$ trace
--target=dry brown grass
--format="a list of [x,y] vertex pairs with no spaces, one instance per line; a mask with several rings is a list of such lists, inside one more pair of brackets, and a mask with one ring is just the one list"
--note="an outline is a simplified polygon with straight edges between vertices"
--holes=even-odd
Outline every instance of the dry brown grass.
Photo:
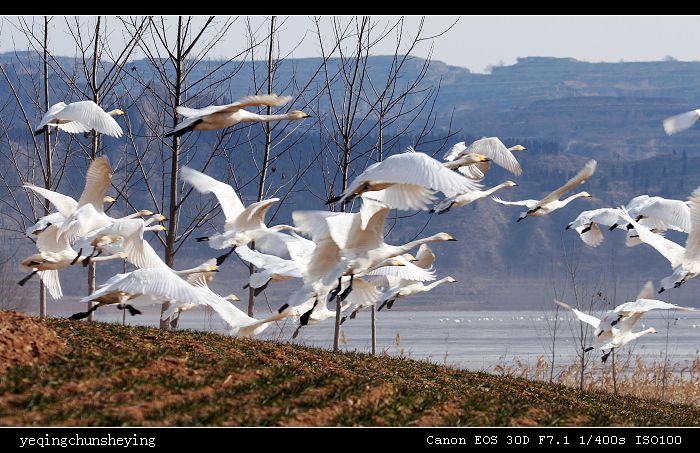
[[[641,398],[664,400],[674,403],[689,404],[700,406],[700,356],[689,362],[679,362],[667,363],[662,356],[646,363],[641,355],[630,354],[618,354],[615,366],[615,379],[613,379],[613,365],[611,359],[606,363],[596,361],[588,364],[584,372],[584,384],[586,390],[599,390],[621,395],[629,395]],[[502,362],[493,367],[492,371],[499,375],[543,381],[549,381],[550,373],[550,362],[540,355],[534,365],[516,359],[511,363]],[[553,382],[571,387],[578,387],[580,379],[580,365],[576,363],[555,368]]]

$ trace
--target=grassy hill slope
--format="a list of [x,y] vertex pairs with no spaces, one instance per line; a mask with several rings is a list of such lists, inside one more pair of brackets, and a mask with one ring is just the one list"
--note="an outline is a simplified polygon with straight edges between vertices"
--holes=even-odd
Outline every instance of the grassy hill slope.
[[563,386],[465,371],[418,361],[351,353],[334,353],[320,349],[189,331],[168,332],[155,329],[54,319],[43,320],[12,312],[0,312],[0,375],[0,425],[312,425],[431,425],[523,425],[527,426],[618,425],[700,425],[700,408],[593,392],[582,393]]

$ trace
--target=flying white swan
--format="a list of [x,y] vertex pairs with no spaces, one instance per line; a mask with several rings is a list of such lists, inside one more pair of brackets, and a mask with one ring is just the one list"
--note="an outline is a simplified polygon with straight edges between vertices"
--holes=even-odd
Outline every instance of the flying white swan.
[[[32,272],[18,282],[21,287],[34,275],[38,274],[42,282],[49,291],[53,299],[58,299],[62,297],[62,292],[58,275],[58,269],[66,268],[79,259],[86,259],[73,249],[67,239],[58,235],[58,225],[51,225],[38,234],[36,244],[39,252],[21,261],[21,266]],[[108,256],[93,258],[93,261],[105,261],[115,259],[126,259],[127,255],[123,252]]]
[[[149,303],[169,301],[176,306],[187,304],[207,305],[214,309],[228,325],[232,334],[247,335],[255,335],[264,330],[268,323],[280,318],[278,314],[262,321],[248,316],[225,299],[214,293],[206,286],[194,286],[186,281],[169,269],[146,268],[133,271],[128,273],[115,275],[97,290],[90,295],[83,298],[81,302],[85,303],[94,301],[99,303],[89,310],[91,311],[103,305],[116,304],[119,309],[128,309],[133,315],[140,312],[130,304],[138,302]],[[72,319],[80,319],[87,316],[87,312],[75,314]]]
[[[426,281],[431,281],[435,280],[435,273],[432,271],[436,256],[427,244],[422,244],[419,249],[413,261],[412,265],[429,272],[430,278],[418,279],[411,275],[397,275],[386,273],[377,273],[377,271],[384,269],[403,269],[403,267],[383,267],[368,273],[368,275],[380,276],[378,280],[372,281],[376,288],[382,288],[383,292],[373,299],[361,301],[357,303],[352,304],[353,309],[349,317],[350,319],[354,319],[359,311],[374,305],[379,301],[383,301],[388,298],[382,297],[392,288],[398,288],[403,285],[409,285]],[[348,317],[342,317],[341,324],[345,322]],[[403,255],[403,258],[409,259],[410,255]],[[388,294],[389,297],[393,294]]]
[[211,248],[220,249],[245,245],[254,240],[258,249],[280,255],[286,252],[285,242],[288,238],[278,232],[285,230],[294,230],[292,226],[280,225],[269,227],[265,226],[264,217],[267,211],[280,198],[273,198],[250,204],[245,208],[232,186],[217,180],[205,174],[188,167],[182,167],[182,180],[193,186],[196,191],[205,194],[211,193],[215,195],[225,217],[224,232],[208,237],[197,238],[197,241],[207,241]]
[[480,181],[484,178],[486,173],[490,169],[491,161],[517,176],[522,175],[522,170],[517,160],[512,153],[527,150],[524,146],[518,145],[508,148],[496,137],[490,137],[477,140],[468,146],[463,141],[456,144],[444,155],[443,159],[447,161],[456,161],[470,154],[474,153],[485,156],[489,160],[478,163],[469,163],[459,166],[458,170],[471,179]]
[[620,219],[619,210],[614,208],[600,208],[602,209],[589,210],[581,212],[574,220],[567,225],[566,229],[574,229],[579,235],[582,241],[587,245],[591,247],[597,247],[603,242],[604,237],[600,229],[599,225],[610,226],[616,224]]
[[[384,265],[386,260],[398,257],[423,244],[445,241],[457,241],[452,236],[446,233],[441,233],[409,242],[400,246],[391,245],[384,242],[384,227],[390,208],[383,204],[365,198],[359,213],[347,215],[318,216],[317,223],[322,225],[324,219],[330,236],[338,247],[342,258],[336,267],[328,275],[352,275],[366,273]],[[294,212],[293,217],[296,226],[300,228],[300,217],[304,215],[308,216],[314,214]],[[352,278],[348,290],[352,292]]]
[[582,197],[592,197],[588,192],[581,192],[570,196],[563,200],[558,200],[562,195],[584,182],[592,176],[596,168],[596,160],[590,160],[578,173],[565,184],[552,192],[540,200],[505,201],[497,197],[492,197],[494,201],[506,205],[526,206],[529,210],[521,213],[517,221],[519,222],[528,216],[543,216],[555,210],[562,208],[575,199]]
[[478,189],[480,185],[448,169],[439,162],[426,154],[415,152],[410,146],[406,152],[390,156],[380,162],[374,163],[368,167],[347,186],[347,190],[340,195],[329,200],[328,204],[350,200],[358,196],[362,195],[384,203],[392,208],[407,210],[428,210],[431,203],[435,200],[434,191],[440,191],[449,197],[454,196]]
[[700,117],[700,109],[696,109],[667,118],[663,120],[663,126],[667,135],[671,135],[688,129],[696,123]]
[[[681,200],[667,199],[657,196],[651,197],[647,195],[641,195],[632,199],[624,208],[636,221],[640,222],[649,228],[664,231],[670,229],[681,232],[689,233],[691,229],[691,217],[689,207],[687,202]],[[610,226],[611,231],[621,225],[617,223]]]
[[595,342],[596,346],[587,348],[585,352],[596,348],[609,351],[602,356],[602,361],[605,362],[613,349],[621,347],[627,343],[649,333],[657,333],[653,327],[637,332],[632,331],[634,326],[645,313],[654,309],[668,309],[695,310],[687,307],[681,307],[658,300],[652,299],[638,299],[633,302],[626,302],[606,312],[602,318],[598,318],[580,311],[562,302],[555,300],[556,304],[572,311],[578,319],[594,327]]
[[458,281],[450,276],[448,276],[427,285],[421,282],[400,279],[396,279],[391,277],[387,277],[388,283],[388,289],[383,292],[379,297],[382,302],[377,309],[379,311],[385,306],[389,309],[391,309],[396,300],[417,294],[428,292],[445,283],[455,283]]
[[67,104],[60,102],[50,107],[35,130],[34,135],[39,135],[45,131],[45,126],[55,127],[69,133],[84,133],[89,132],[94,129],[96,132],[118,138],[122,136],[122,129],[113,117],[120,116],[125,114],[122,110],[116,109],[106,113],[100,106],[91,101],[80,101]]
[[498,185],[486,190],[478,190],[472,191],[453,197],[446,198],[439,203],[434,209],[430,210],[431,213],[436,212],[440,214],[447,212],[454,207],[461,207],[469,204],[479,199],[486,197],[503,188],[517,186],[519,185],[512,181],[507,181]]
[[661,280],[660,293],[672,287],[678,287],[684,282],[697,276],[700,272],[700,186],[692,192],[688,202],[690,208],[691,222],[691,231],[688,236],[684,247],[660,235],[653,233],[646,227],[635,221],[624,209],[620,209],[620,216],[634,227],[641,241],[651,246],[668,260],[673,270],[673,274]]
[[[154,262],[152,250],[143,236],[146,231],[167,231],[163,225],[148,226],[152,222],[165,220],[164,216],[157,214],[147,220],[137,219],[115,219],[113,223],[89,233],[83,240],[93,246],[93,252],[83,262],[84,267],[93,259],[94,254],[98,251],[105,250],[107,245],[118,243],[127,255],[127,260],[139,268],[162,267]],[[88,246],[79,240],[74,246],[83,248]],[[158,261],[162,261],[156,255]]]
[[242,122],[265,122],[281,120],[295,120],[307,118],[311,116],[301,111],[295,110],[287,114],[269,115],[257,114],[243,109],[247,107],[268,106],[282,106],[288,102],[292,97],[272,95],[259,95],[249,96],[231,104],[219,106],[211,106],[200,109],[196,109],[178,106],[176,112],[186,118],[171,131],[164,136],[180,136],[193,130],[214,130],[226,128]]
[[[105,213],[103,207],[106,197],[106,192],[111,185],[112,170],[106,157],[102,156],[92,161],[86,174],[84,189],[77,203],[73,198],[53,191],[28,184],[23,186],[48,200],[65,219],[59,225],[58,236],[66,235],[71,243],[95,230],[109,225],[116,220]],[[121,218],[123,220],[153,214],[150,210],[143,210]]]
[[[679,200],[666,199],[659,197],[651,197],[646,194],[632,199],[624,208],[635,220],[655,233],[663,234],[668,229],[689,233],[691,229],[690,211],[686,202]],[[584,243],[592,247],[596,247],[602,243],[604,238],[598,225],[607,226],[609,230],[614,230],[622,225],[627,225],[627,246],[635,246],[641,244],[638,235],[631,225],[626,222],[620,217],[618,208],[602,208],[594,210],[584,211],[572,222],[565,229],[576,229]]]

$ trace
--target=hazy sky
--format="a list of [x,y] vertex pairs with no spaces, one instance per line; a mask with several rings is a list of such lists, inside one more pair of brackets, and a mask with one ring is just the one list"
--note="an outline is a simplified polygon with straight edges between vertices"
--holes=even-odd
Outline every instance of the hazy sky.
[[[515,63],[517,57],[530,56],[546,56],[569,57],[589,61],[637,61],[660,60],[670,55],[680,60],[700,60],[700,16],[426,16],[424,35],[440,33],[456,20],[457,24],[445,34],[433,40],[433,58],[454,65],[466,67],[475,72],[483,72],[488,65],[503,63],[507,65]],[[282,16],[280,20],[280,52],[295,57],[319,56],[318,39],[313,21],[309,16]],[[70,55],[75,54],[75,45],[65,18],[58,16],[53,19],[51,34],[51,49],[55,54]],[[0,50],[4,51],[27,47],[25,36],[17,29],[18,17],[4,17],[0,38]],[[241,50],[246,38],[245,28],[246,18],[239,18],[229,31],[227,40],[216,47],[211,56],[225,56],[236,50]],[[262,37],[265,33],[267,17],[250,16],[251,25]],[[123,39],[118,30],[118,18],[107,18],[108,30],[112,30],[110,38],[118,42]],[[405,33],[414,34],[420,18],[415,16],[406,18]],[[373,21],[380,26],[397,21],[395,16],[373,16]],[[328,40],[332,35],[329,18],[323,18],[325,26],[321,34]],[[425,57],[431,45],[426,41],[413,52]],[[377,54],[393,52],[391,46],[380,46],[375,49]],[[93,21],[93,17],[85,16],[80,20]],[[348,16],[340,19],[347,24]]]

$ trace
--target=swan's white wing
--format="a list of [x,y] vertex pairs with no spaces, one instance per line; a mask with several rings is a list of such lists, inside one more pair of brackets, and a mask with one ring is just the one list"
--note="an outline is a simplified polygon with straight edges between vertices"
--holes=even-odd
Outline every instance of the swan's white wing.
[[348,217],[347,223],[351,224],[353,214],[347,213],[342,213],[326,211],[293,211],[292,216],[293,222],[296,228],[300,230],[302,234],[309,236],[316,243],[321,239],[329,236],[330,234],[328,224],[325,219],[334,216],[344,216]]
[[603,208],[590,211],[591,215],[590,218],[593,222],[607,226],[611,226],[619,221],[620,219],[618,210],[613,208]]
[[103,212],[103,200],[111,183],[112,175],[112,169],[106,156],[96,157],[89,167],[85,179],[85,185],[77,206],[82,206],[89,203],[93,205],[98,212]]
[[354,278],[353,283],[353,289],[345,301],[349,302],[354,307],[366,307],[375,304],[380,294],[376,287],[361,278]]
[[648,195],[641,195],[636,197],[635,197],[628,202],[625,206],[625,210],[629,212],[633,212],[640,207],[649,202],[651,197]]
[[24,184],[23,187],[28,188],[47,200],[66,218],[72,214],[78,206],[78,202],[71,197],[66,195],[30,184]]
[[238,246],[235,251],[241,259],[252,264],[258,268],[264,269],[285,264],[289,261],[272,255],[265,254],[252,250],[246,246]]
[[228,108],[237,107],[234,111],[242,108],[254,106],[281,106],[287,104],[292,98],[288,96],[282,96],[274,94],[270,94],[268,95],[254,95],[248,96],[228,106]]
[[62,296],[62,291],[59,278],[58,271],[56,270],[47,270],[43,271],[39,271],[38,274],[43,284],[47,289],[54,300],[60,299]]
[[265,230],[256,231],[255,238],[255,245],[258,250],[264,253],[281,257],[286,259],[288,255],[288,242],[292,241],[295,239],[289,235],[275,231]]
[[291,259],[300,263],[306,263],[308,259],[315,249],[316,245],[314,242],[297,235],[296,233],[292,233],[292,240],[285,242]]
[[207,286],[193,287],[189,285],[194,291],[199,292],[197,302],[210,307],[228,324],[231,329],[238,329],[259,322],[258,320],[249,316],[225,299],[211,291]]
[[65,132],[73,134],[77,134],[89,132],[92,130],[85,125],[77,121],[71,121],[67,123],[61,123],[56,125],[57,128]]
[[416,152],[411,151],[390,156],[383,161],[369,167],[348,186],[353,190],[360,187],[367,181],[382,183],[407,184],[416,185],[442,192],[449,197],[480,188],[481,186],[443,166],[440,162],[423,153]]
[[59,212],[54,212],[54,213],[44,216],[38,219],[36,223],[28,227],[25,232],[26,236],[30,236],[35,234],[40,231],[42,231],[52,225],[56,225],[60,224],[65,221],[65,217]]
[[688,203],[691,219],[691,230],[686,241],[684,260],[697,263],[700,259],[700,186],[694,190],[689,198]]
[[486,172],[490,169],[490,162],[480,162],[461,166],[456,169],[466,177],[477,182],[482,181],[485,177]]
[[503,200],[499,197],[495,196],[492,196],[493,201],[504,205],[517,206],[524,206],[530,209],[536,207],[539,203],[539,201],[530,199],[526,200],[516,201],[507,201]]
[[597,163],[595,160],[590,160],[579,172],[562,186],[549,194],[540,201],[540,204],[543,205],[557,200],[565,193],[583,183],[593,175],[595,171]]
[[467,149],[467,147],[464,141],[457,143],[451,147],[449,151],[442,158],[447,161],[452,161],[456,159],[463,151]]
[[292,97],[272,95],[257,95],[249,96],[231,104],[216,106],[216,105],[198,109],[181,106],[176,107],[176,112],[181,115],[188,118],[201,117],[215,113],[234,113],[243,108],[251,106],[278,106],[285,105]]
[[582,211],[570,225],[570,227],[575,229],[582,226],[586,226],[593,222],[607,226],[611,226],[619,221],[620,217],[617,209],[611,208],[603,208],[599,209]]
[[148,241],[142,239],[139,241],[125,241],[124,246],[124,250],[127,254],[127,260],[139,268],[153,268],[170,269],[148,242]]
[[580,320],[592,326],[597,329],[600,325],[600,319],[582,312],[560,301],[554,300],[555,303],[567,309],[571,310],[576,316]]
[[[361,227],[361,213],[356,213],[352,214],[344,213],[340,215],[329,216],[325,219],[328,233],[334,242],[342,249],[347,249],[350,243],[354,241],[356,243],[362,240],[368,239]],[[369,239],[373,239],[370,235]],[[373,241],[376,242],[376,237]]]
[[37,236],[36,245],[37,249],[41,252],[49,252],[58,253],[67,250],[71,250],[70,244],[66,237],[59,235],[59,225],[51,225],[43,231]]
[[417,266],[424,269],[431,269],[436,259],[436,256],[428,245],[429,244],[422,244],[419,248],[418,253],[414,256],[419,260],[413,263]]
[[246,207],[243,211],[237,218],[233,225],[234,229],[237,231],[241,231],[258,229],[264,226],[264,217],[266,213],[274,203],[278,202],[280,198],[272,198],[253,203]]
[[37,130],[42,128],[51,121],[57,118],[57,116],[66,106],[65,102],[60,102],[51,106],[47,112],[43,116],[38,126],[37,125]]
[[652,299],[655,295],[654,287],[653,282],[650,280],[645,283],[645,284],[642,288],[637,296],[636,300],[643,299]]
[[393,208],[403,210],[428,210],[430,206],[436,198],[433,190],[424,187],[419,185],[409,184],[396,184],[388,188],[378,191],[369,191],[362,194],[362,198],[375,200],[385,204]]
[[522,174],[522,170],[517,160],[509,149],[496,137],[479,139],[468,146],[464,153],[479,153],[489,158],[498,165],[512,173],[518,176]]
[[103,213],[97,211],[92,204],[87,204],[76,209],[59,227],[58,233],[59,238],[64,235],[71,244],[81,237],[88,236],[94,231],[112,224],[113,220]]
[[92,101],[80,101],[69,104],[57,114],[57,117],[63,120],[68,120],[80,122],[91,130],[114,137],[121,137],[123,133],[121,128],[114,118],[107,113],[99,106]]
[[199,192],[204,194],[213,193],[216,197],[223,211],[227,224],[233,224],[238,216],[244,211],[244,207],[233,187],[228,184],[219,181],[207,175],[188,167],[183,167],[181,170],[183,180],[190,184]]
[[672,229],[678,231],[689,233],[691,230],[691,219],[690,210],[686,202],[680,200],[666,199],[659,197],[654,197],[634,212],[636,214],[641,214],[647,217],[645,224],[648,228]]
[[652,232],[647,228],[632,219],[626,211],[620,210],[620,215],[623,220],[633,225],[638,234],[641,241],[651,246],[666,258],[670,263],[672,268],[675,268],[682,263],[685,250],[683,247],[659,235]]
[[590,225],[590,227],[587,231],[583,232],[586,227],[584,226],[580,226],[574,229],[579,233],[581,239],[587,246],[595,248],[599,246],[603,241],[604,237],[598,225],[594,223]]
[[614,311],[625,316],[628,316],[635,313],[644,313],[651,310],[658,309],[676,309],[690,311],[695,310],[692,308],[679,306],[654,299],[638,299],[635,301],[627,302],[615,307]]
[[671,135],[685,130],[693,126],[697,122],[700,117],[700,110],[693,110],[670,117],[663,120],[663,126],[667,135]]
[[423,282],[435,280],[436,276],[434,271],[423,269],[400,256],[393,258],[400,261],[405,265],[401,266],[385,265],[368,272],[367,275],[380,276],[389,276],[399,278],[403,280],[413,282],[418,281]]

